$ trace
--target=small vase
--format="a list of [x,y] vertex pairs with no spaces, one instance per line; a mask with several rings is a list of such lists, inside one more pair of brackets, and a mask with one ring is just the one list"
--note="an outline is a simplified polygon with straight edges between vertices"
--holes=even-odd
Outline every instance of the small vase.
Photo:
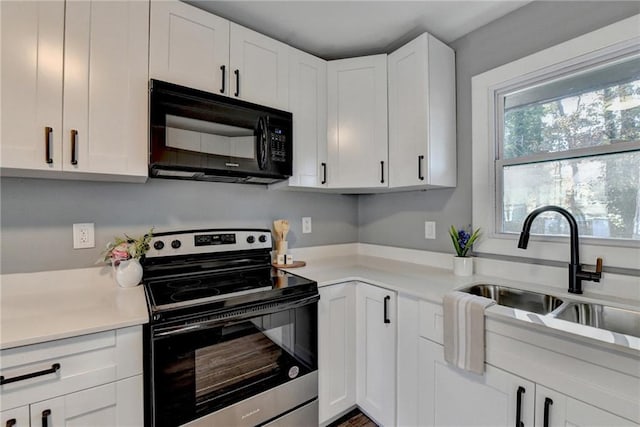
[[453,271],[454,275],[461,276],[471,276],[473,273],[473,257],[465,257],[453,256]]
[[137,286],[141,281],[143,274],[143,270],[138,259],[122,260],[115,268],[115,279],[119,286],[125,288]]

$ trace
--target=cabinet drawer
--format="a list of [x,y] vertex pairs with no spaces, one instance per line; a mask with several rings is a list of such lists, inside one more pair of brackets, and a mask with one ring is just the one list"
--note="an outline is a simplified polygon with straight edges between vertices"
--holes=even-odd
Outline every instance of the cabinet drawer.
[[443,312],[442,305],[421,300],[419,303],[419,332],[420,336],[443,345]]
[[104,332],[3,350],[0,353],[0,373],[4,378],[4,383],[0,389],[3,410],[47,399],[142,373],[142,331],[140,326],[117,330]]

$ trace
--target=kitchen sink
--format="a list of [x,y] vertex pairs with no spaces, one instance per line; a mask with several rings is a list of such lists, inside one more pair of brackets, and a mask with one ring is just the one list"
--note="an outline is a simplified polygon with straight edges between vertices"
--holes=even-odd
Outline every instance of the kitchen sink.
[[570,300],[566,301],[555,296],[493,284],[478,284],[460,291],[492,299],[499,305],[505,306],[580,324],[601,329],[633,336],[640,337],[640,312],[632,310],[618,308],[595,303],[584,303]]
[[640,337],[640,312],[612,307],[598,304],[582,303],[570,302],[564,308],[553,316],[556,318],[610,331]]
[[498,285],[490,284],[477,284],[461,291],[492,299],[498,304],[509,307],[544,315],[549,313],[561,306],[564,301],[554,296]]

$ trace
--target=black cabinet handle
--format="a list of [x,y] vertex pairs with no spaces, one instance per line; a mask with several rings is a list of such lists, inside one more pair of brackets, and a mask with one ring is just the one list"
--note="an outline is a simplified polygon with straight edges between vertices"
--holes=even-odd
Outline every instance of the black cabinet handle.
[[516,414],[516,427],[524,427],[524,422],[521,421],[521,412],[522,400],[522,396],[525,392],[525,388],[521,386],[519,386],[517,390]]
[[383,183],[385,182],[384,177],[384,161],[380,161],[381,169],[381,181],[379,182]]
[[424,157],[423,155],[419,155],[418,158],[418,179],[420,180],[424,180],[424,177],[422,171],[422,163],[424,159]]
[[73,165],[77,165],[78,163],[78,131],[72,128],[71,133],[71,164]]
[[47,409],[42,411],[42,427],[48,427],[48,418],[51,414],[53,412],[49,409]]
[[45,148],[46,152],[45,156],[45,160],[47,164],[51,164],[53,163],[52,154],[53,132],[53,128],[49,126],[45,127],[45,144],[46,144]]
[[233,71],[236,77],[236,90],[234,96],[238,97],[240,92],[239,89],[240,83],[239,70],[237,69]]
[[544,416],[543,427],[549,427],[549,421],[550,407],[553,403],[553,400],[547,397],[546,399],[545,397],[544,408]]
[[12,427],[16,425],[17,424],[17,420],[14,418],[13,418],[6,421],[6,427]]
[[321,184],[326,184],[327,182],[327,165],[324,161],[323,163],[322,161],[321,166],[323,170],[322,175],[322,179]]
[[24,380],[29,379],[36,377],[53,373],[56,373],[61,367],[60,363],[56,363],[50,366],[52,368],[39,371],[10,378],[5,379],[5,376],[0,376],[0,385],[3,385]]
[[388,316],[388,302],[390,301],[391,297],[389,296],[385,296],[384,299],[384,323],[387,324],[391,323],[391,322]]
[[226,66],[224,65],[223,64],[220,68],[220,69],[222,73],[222,83],[220,91],[220,93],[224,93],[226,88],[225,87]]

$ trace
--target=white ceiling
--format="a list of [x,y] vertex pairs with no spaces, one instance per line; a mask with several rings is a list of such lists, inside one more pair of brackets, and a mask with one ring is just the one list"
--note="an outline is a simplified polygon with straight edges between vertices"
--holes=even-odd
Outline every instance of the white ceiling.
[[425,31],[448,43],[526,4],[530,1],[472,1],[451,0],[447,1],[284,1],[237,1],[192,0],[187,2],[237,23],[325,59],[332,59],[390,52]]

